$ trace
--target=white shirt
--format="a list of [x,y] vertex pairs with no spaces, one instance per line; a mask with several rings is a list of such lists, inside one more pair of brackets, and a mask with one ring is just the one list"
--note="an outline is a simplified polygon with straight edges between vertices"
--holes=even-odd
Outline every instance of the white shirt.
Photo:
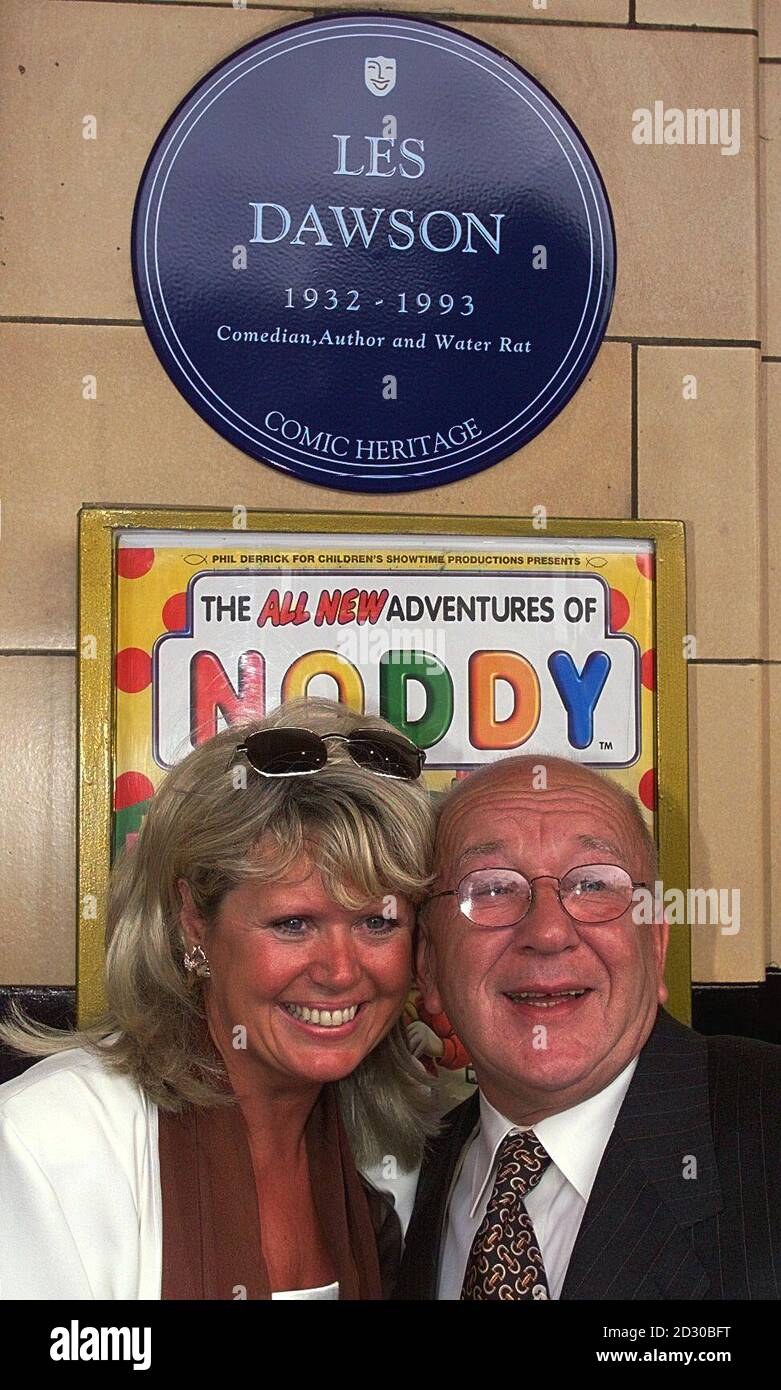
[[339,1300],[339,1286],[338,1281],[325,1286],[281,1292],[272,1292],[271,1296],[272,1300],[308,1300]]
[[[559,1299],[577,1234],[602,1157],[636,1067],[637,1057],[605,1088],[590,1098],[530,1127],[552,1159],[542,1178],[524,1199],[542,1254],[551,1299]],[[508,1133],[521,1133],[521,1128],[499,1113],[480,1092],[480,1123],[466,1146],[451,1188],[436,1296],[441,1300],[459,1300],[471,1245],[484,1216],[495,1183],[499,1145]]]
[[[85,1049],[70,1049],[42,1060],[0,1087],[0,1300],[157,1300],[162,1293],[162,1204],[159,1161],[157,1108],[130,1077],[119,1074]],[[274,1293],[273,1299],[339,1299],[337,1283],[318,1288]]]

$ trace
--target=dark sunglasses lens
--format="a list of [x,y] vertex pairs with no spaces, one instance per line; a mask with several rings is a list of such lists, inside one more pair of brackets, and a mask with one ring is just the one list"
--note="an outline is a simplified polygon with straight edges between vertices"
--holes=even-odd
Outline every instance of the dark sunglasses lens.
[[391,735],[358,732],[349,735],[348,744],[351,755],[356,763],[378,774],[411,780],[416,779],[420,774],[423,759],[421,754],[415,746],[402,737],[395,738]]
[[252,734],[246,740],[247,759],[256,770],[271,775],[288,775],[315,771],[324,766],[327,760],[327,748],[320,738],[309,731],[291,728],[262,731]]

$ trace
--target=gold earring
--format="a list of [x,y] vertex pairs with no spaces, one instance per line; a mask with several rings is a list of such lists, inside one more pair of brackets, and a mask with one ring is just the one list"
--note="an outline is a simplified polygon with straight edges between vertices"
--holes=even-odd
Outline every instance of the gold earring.
[[195,972],[199,978],[210,978],[210,970],[207,958],[201,946],[198,944],[190,951],[184,954],[183,961],[186,971],[191,972]]

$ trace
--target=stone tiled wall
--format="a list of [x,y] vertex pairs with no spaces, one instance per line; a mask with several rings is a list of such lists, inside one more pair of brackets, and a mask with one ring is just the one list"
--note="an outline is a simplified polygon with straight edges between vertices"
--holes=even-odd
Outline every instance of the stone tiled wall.
[[759,52],[759,236],[761,339],[759,440],[760,482],[758,505],[764,603],[762,710],[761,738],[763,779],[761,840],[769,869],[767,910],[770,922],[769,959],[781,965],[781,447],[781,204],[781,0],[764,0],[760,7]]
[[[474,479],[392,500],[403,511],[524,515],[541,502],[553,516],[682,517],[689,528],[690,630],[698,643],[690,671],[693,882],[742,890],[742,931],[730,937],[704,927],[695,932],[693,978],[698,981],[759,981],[768,962],[781,962],[781,817],[776,809],[781,775],[781,487],[777,454],[781,411],[781,0],[546,0],[414,0],[289,6],[158,0],[0,0],[1,121],[0,342],[7,390],[2,408],[2,538],[0,542],[0,789],[3,801],[0,887],[0,984],[70,984],[74,975],[75,853],[76,512],[83,502],[383,510],[383,500],[313,488],[258,465],[218,437],[184,404],[159,365],[140,323],[129,262],[130,218],[137,184],[150,147],[171,110],[202,74],[239,46],[280,25],[338,9],[401,11],[441,19],[505,51],[535,75],[568,110],[596,154],[614,208],[619,252],[618,289],[608,334],[586,383],[552,425],[520,453]],[[632,142],[632,111],[660,100],[668,106],[740,108],[741,149],[727,158],[715,147],[638,146]],[[82,377],[97,377],[97,400],[82,400]],[[81,138],[86,114],[98,120],[98,140]],[[697,377],[697,400],[684,400],[682,377]]]

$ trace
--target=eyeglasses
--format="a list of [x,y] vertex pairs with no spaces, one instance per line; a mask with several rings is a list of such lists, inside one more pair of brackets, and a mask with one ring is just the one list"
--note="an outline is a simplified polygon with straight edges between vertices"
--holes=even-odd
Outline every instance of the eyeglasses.
[[404,780],[416,780],[420,775],[427,755],[401,734],[359,728],[346,735],[337,733],[319,735],[302,728],[276,728],[253,733],[236,749],[236,753],[244,753],[251,765],[260,775],[270,777],[307,775],[315,773],[327,764],[328,759],[327,740],[335,740],[343,743],[354,763],[379,775]]
[[502,867],[478,869],[467,874],[455,889],[431,895],[429,900],[452,895],[457,897],[460,910],[469,920],[479,926],[500,928],[515,925],[526,917],[534,899],[533,884],[543,879],[551,879],[556,885],[556,893],[562,907],[569,916],[580,923],[593,924],[617,920],[632,905],[634,888],[651,886],[634,882],[628,872],[614,864],[589,864],[572,868],[561,879],[551,875],[541,875],[530,880],[518,871]]

